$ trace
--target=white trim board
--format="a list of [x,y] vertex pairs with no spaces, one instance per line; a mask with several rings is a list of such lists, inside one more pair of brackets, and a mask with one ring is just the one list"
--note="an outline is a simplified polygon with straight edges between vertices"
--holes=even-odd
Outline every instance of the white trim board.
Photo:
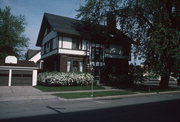
[[68,54],[77,55],[81,55],[85,56],[89,54],[85,53],[87,52],[82,50],[78,50],[66,49],[59,49],[59,54]]

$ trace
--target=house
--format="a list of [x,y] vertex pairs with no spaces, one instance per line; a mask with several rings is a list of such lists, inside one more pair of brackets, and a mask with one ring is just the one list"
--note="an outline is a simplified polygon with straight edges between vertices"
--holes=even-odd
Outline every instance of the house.
[[41,51],[39,50],[28,49],[27,53],[26,54],[26,60],[28,61],[32,61],[36,64],[39,69],[42,69],[42,66],[43,60],[41,60]]
[[38,69],[36,65],[33,61],[26,61],[16,60],[18,59],[14,56],[8,56],[4,59],[6,60],[0,59],[0,86],[33,86],[37,85],[37,69]]
[[[46,71],[72,72],[87,72],[92,66],[94,75],[102,84],[106,78],[109,74],[123,74],[121,75],[127,74],[128,70],[128,62],[131,56],[130,56],[132,40],[115,28],[116,26],[112,24],[105,29],[106,26],[97,25],[94,29],[91,24],[78,20],[66,17],[45,13],[42,22],[41,26],[37,40],[36,46],[41,47],[41,60],[44,60],[43,69]],[[105,33],[104,30],[107,30],[109,33]],[[108,30],[112,30],[113,27],[113,32]],[[99,28],[99,30],[95,28]]]

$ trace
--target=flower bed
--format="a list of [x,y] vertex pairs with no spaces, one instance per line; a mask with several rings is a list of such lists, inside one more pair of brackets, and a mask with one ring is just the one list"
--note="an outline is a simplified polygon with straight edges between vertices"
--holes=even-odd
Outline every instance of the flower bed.
[[42,72],[44,73],[39,73],[38,76],[38,84],[52,86],[83,86],[90,85],[94,78],[90,73],[78,73],[72,72],[72,73],[56,72]]

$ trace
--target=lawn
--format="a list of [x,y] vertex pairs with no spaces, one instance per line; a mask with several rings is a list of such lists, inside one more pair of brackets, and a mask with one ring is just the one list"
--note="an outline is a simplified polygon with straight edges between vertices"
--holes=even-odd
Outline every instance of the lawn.
[[[59,87],[55,87],[45,86],[41,86],[39,85],[34,87],[44,92],[48,92],[63,91],[71,91],[86,90],[91,90],[91,86],[68,86],[64,87],[66,86]],[[95,91],[96,90],[104,89],[104,87],[102,86],[95,86],[93,87]]]
[[161,92],[176,91],[180,91],[180,88],[178,87],[170,87],[166,89],[160,89],[158,85],[135,85],[131,88],[126,89],[125,87],[125,90],[128,90],[134,92],[146,93]]
[[[68,99],[79,98],[86,98],[91,97],[91,92],[85,92],[81,93],[62,93],[54,94],[54,95],[59,97]],[[101,92],[95,92],[93,93],[95,98],[96,97],[111,96],[123,95],[132,94],[136,94],[134,92],[126,91],[105,91]]]

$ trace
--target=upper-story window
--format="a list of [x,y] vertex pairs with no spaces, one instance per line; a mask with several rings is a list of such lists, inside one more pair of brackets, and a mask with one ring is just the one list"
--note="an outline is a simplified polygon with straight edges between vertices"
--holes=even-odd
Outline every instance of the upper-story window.
[[51,30],[50,26],[49,28],[48,26],[45,31],[44,37],[45,36],[51,31]]
[[81,50],[82,48],[82,41],[80,39],[74,38],[72,40],[72,49]]
[[50,47],[50,51],[54,50],[53,49],[53,39],[51,39],[49,43]]
[[106,48],[105,52],[109,54],[123,55],[122,47],[117,45],[112,45],[114,44],[110,45]]
[[100,47],[92,47],[92,59],[95,61],[102,61],[103,59],[103,49]]
[[53,50],[53,39],[52,39],[44,44],[44,54],[49,52]]

